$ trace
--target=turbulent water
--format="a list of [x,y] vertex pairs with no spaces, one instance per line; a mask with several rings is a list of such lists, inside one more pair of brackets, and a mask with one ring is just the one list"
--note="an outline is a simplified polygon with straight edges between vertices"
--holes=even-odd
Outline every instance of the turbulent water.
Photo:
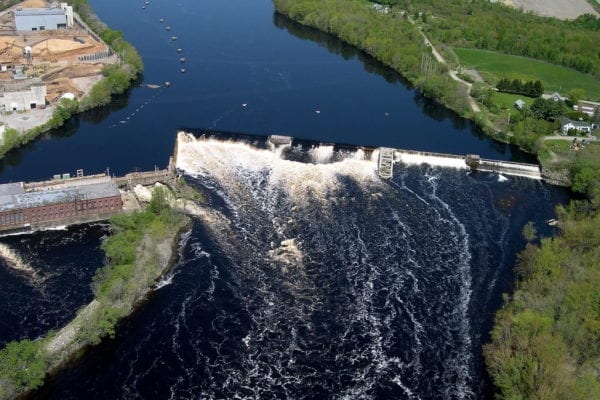
[[104,255],[99,245],[107,230],[104,224],[94,224],[75,227],[68,229],[5,237],[0,239],[0,347],[4,347],[7,342],[24,338],[34,339],[50,330],[59,328],[68,322],[74,315],[77,309],[91,300],[93,294],[90,286],[91,278],[99,266],[103,265]]
[[38,398],[59,398],[354,399],[477,399],[483,397],[481,345],[489,329],[491,311],[497,307],[500,291],[505,290],[515,250],[522,245],[517,233],[524,222],[530,219],[540,223],[551,211],[538,206],[541,201],[557,202],[556,194],[539,183],[522,178],[501,180],[495,174],[472,176],[463,169],[397,164],[393,181],[381,181],[376,174],[376,152],[338,150],[332,146],[270,148],[241,142],[187,138],[180,141],[177,165],[192,185],[208,194],[208,211],[182,240],[180,262],[139,314],[121,328],[119,337],[92,351],[87,359],[66,371],[49,384]]

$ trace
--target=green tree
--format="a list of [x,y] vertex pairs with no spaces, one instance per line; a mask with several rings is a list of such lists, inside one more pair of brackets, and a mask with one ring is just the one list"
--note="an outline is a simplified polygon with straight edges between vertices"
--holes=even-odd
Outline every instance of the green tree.
[[537,236],[537,231],[532,221],[530,221],[523,227],[522,232],[522,234],[524,238],[527,242],[531,242],[535,240]]
[[28,387],[32,389],[39,387],[43,382],[45,376],[46,364],[43,354],[41,343],[28,340],[21,340],[23,341],[9,343],[4,349],[0,350],[0,378],[7,379],[13,384],[16,389],[24,387]]
[[585,90],[577,88],[568,92],[567,96],[570,104],[572,105],[576,105],[580,102],[579,101],[584,99],[585,97]]

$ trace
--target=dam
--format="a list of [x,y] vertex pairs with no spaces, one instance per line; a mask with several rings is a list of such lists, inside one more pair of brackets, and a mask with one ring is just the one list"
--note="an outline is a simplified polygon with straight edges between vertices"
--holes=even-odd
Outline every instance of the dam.
[[272,150],[277,157],[283,157],[283,152],[294,153],[294,148],[307,150],[299,161],[323,164],[343,161],[346,153],[353,153],[354,158],[366,160],[377,157],[376,167],[378,177],[383,180],[392,180],[394,173],[394,163],[410,165],[421,164],[524,177],[540,180],[542,176],[538,165],[485,159],[475,155],[457,155],[382,147],[378,148],[339,144],[324,144],[281,135],[264,136],[215,132],[198,132],[191,134],[180,132],[177,136],[173,153],[166,169],[156,168],[152,171],[134,172],[118,177],[111,177],[108,173],[84,176],[82,170],[77,170],[77,176],[72,177],[68,174],[55,175],[53,179],[39,182],[24,182],[0,184],[0,235],[23,233],[109,219],[112,215],[122,212],[125,198],[136,185],[152,185],[159,182],[172,186],[176,173],[178,150],[181,143],[189,143],[192,136],[225,141],[236,140]]
[[402,162],[407,164],[424,163],[444,167],[463,168],[472,171],[497,173],[506,175],[524,177],[540,180],[543,179],[539,165],[535,164],[523,163],[485,159],[471,154],[462,156],[450,154],[397,149],[381,148],[378,166],[379,175],[383,179],[388,179],[392,177],[390,169],[384,160],[382,160],[381,155],[384,151],[389,154],[392,150],[395,162]]

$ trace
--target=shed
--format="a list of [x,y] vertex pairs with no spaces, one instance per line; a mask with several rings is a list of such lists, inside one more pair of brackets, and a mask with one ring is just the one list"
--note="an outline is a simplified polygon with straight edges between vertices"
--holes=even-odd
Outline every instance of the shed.
[[515,101],[515,107],[520,110],[524,109],[527,105],[522,99],[519,99]]

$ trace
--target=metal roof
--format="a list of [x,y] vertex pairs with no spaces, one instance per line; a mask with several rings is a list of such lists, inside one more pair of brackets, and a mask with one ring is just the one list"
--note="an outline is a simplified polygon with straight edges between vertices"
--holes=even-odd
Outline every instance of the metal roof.
[[36,16],[57,15],[65,15],[65,11],[60,8],[24,8],[26,9],[16,10],[15,12],[15,16]]
[[121,195],[115,184],[111,182],[98,183],[47,190],[41,190],[25,192],[21,184],[8,184],[0,185],[0,212],[18,209],[24,209],[63,203],[75,201],[77,199],[81,200],[86,199],[90,200]]

